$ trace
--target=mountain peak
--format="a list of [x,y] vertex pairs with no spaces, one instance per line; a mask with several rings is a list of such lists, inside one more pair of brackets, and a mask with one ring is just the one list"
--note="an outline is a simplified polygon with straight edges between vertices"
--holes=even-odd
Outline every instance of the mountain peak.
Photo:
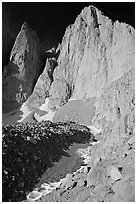
[[30,28],[27,22],[25,21],[22,25],[21,30],[27,31],[31,29]]

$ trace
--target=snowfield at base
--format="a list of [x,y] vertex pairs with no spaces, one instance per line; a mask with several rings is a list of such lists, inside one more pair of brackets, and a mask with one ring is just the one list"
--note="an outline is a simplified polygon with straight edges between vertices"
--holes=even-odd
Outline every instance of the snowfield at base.
[[56,113],[51,110],[51,108],[50,110],[48,106],[49,100],[49,98],[46,98],[45,101],[45,103],[40,106],[39,109],[42,110],[46,111],[49,113],[45,115],[40,117],[38,113],[35,113],[34,116],[37,121],[40,122],[44,120],[44,121],[48,120],[53,121],[53,118],[55,114]]
[[49,112],[49,110],[50,110],[48,106],[49,100],[49,98],[46,98],[45,101],[45,103],[40,106],[39,109],[42,110]]
[[48,120],[53,121],[53,118],[55,113],[51,111],[49,111],[49,113],[45,115],[40,117],[39,114],[35,113],[34,115],[35,119],[39,122]]
[[26,117],[27,116],[33,111],[30,111],[26,105],[26,102],[24,102],[21,107],[20,110],[21,110],[23,114],[21,116],[22,118],[16,122],[22,122]]
[[[42,104],[39,108],[39,109],[43,111],[47,111],[49,113],[45,115],[40,117],[38,113],[35,113],[34,116],[37,121],[40,122],[44,120],[44,121],[46,120],[50,120],[51,122],[53,118],[55,113],[49,109],[48,105],[49,99],[50,98],[46,98],[45,101],[46,102]],[[33,111],[30,111],[26,105],[26,101],[21,107],[21,109],[20,109],[23,113],[21,117],[22,117],[21,119],[16,122],[21,122]]]
[[[23,122],[27,116],[33,112],[35,112],[30,110],[29,109],[27,105],[27,101],[23,103],[21,107],[17,110],[11,112],[7,114],[2,114],[3,123],[6,124],[17,123]],[[34,116],[37,121],[40,122],[44,120],[44,121],[48,120],[53,121],[53,119],[55,112],[51,111],[48,106],[49,98],[46,98],[45,101],[45,103],[40,106],[39,109],[39,110],[48,112],[48,114],[44,114],[46,115],[40,117],[38,113],[35,113]]]

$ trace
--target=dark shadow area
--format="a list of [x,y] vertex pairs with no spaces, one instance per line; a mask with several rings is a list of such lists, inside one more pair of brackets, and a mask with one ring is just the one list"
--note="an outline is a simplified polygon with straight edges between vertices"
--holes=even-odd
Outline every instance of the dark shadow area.
[[2,103],[2,112],[3,114],[7,114],[11,112],[12,111],[16,111],[20,106],[20,104],[16,101],[5,101],[3,98]]
[[8,44],[4,43],[3,39],[2,42],[2,71],[4,67],[4,66],[8,64],[10,57],[11,51],[15,41],[15,39],[8,39],[10,40],[6,43]]
[[22,119],[21,115],[23,115],[23,113],[19,108],[7,114],[2,114],[2,124],[4,125],[8,125],[12,123],[12,124],[16,124],[18,120]]
[[42,176],[49,167],[53,166],[54,162],[59,161],[63,155],[69,157],[70,155],[66,152],[70,146],[74,143],[80,144],[84,144],[90,141],[96,140],[87,127],[83,126],[77,124],[72,122],[66,123],[53,123],[49,121],[45,121],[40,123],[31,123],[12,125],[3,125],[2,130],[2,196],[3,202],[17,201],[21,201],[25,199],[28,192],[32,191]]

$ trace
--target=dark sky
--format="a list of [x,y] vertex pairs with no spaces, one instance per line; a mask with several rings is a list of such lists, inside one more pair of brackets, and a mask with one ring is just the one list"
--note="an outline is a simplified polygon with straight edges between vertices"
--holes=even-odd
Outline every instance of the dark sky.
[[4,2],[3,4],[2,2],[3,19],[6,18],[12,31],[17,35],[20,29],[23,22],[27,21],[30,27],[31,27],[36,31],[38,35],[41,40],[46,40],[44,39],[49,38],[57,40],[61,40],[64,34],[66,27],[70,24],[74,23],[77,16],[82,10],[86,6],[92,5],[96,7],[103,12],[103,13],[114,21],[119,20],[120,22],[124,22],[134,27],[135,21],[135,3],[131,2],[130,3],[122,2],[109,2],[111,3],[105,2],[95,2],[97,3],[91,2],[38,2],[40,3],[34,2],[30,3],[30,2]]

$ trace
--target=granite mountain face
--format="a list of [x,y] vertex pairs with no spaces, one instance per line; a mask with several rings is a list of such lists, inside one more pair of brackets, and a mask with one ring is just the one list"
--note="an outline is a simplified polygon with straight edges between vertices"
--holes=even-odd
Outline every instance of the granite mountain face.
[[[117,21],[113,22],[95,7],[90,6],[83,9],[73,24],[67,27],[63,38],[61,44],[57,47],[47,50],[41,50],[41,44],[35,32],[30,29],[25,22],[22,27],[20,32],[17,37],[10,56],[10,61],[3,71],[3,112],[7,113],[20,107],[24,103],[32,111],[34,120],[39,121],[40,115],[35,119],[36,110],[43,104],[47,112],[54,111],[53,125],[57,133],[58,127],[55,122],[75,122],[87,126],[95,137],[96,144],[90,144],[86,149],[79,153],[84,155],[86,163],[83,172],[73,173],[66,177],[62,186],[49,194],[42,197],[39,201],[66,202],[84,201],[95,202],[133,202],[135,199],[135,133],[135,29],[129,25]],[[40,127],[40,123],[35,122],[34,127]],[[48,105],[44,103],[46,98]],[[62,171],[66,171],[64,169],[62,163]]]
[[[68,98],[81,99],[85,99],[95,97],[100,97],[103,92],[103,90],[107,87],[113,82],[121,78],[124,74],[129,72],[134,69],[134,46],[135,42],[134,40],[135,36],[134,29],[130,26],[123,23],[119,23],[118,21],[114,23],[108,18],[102,14],[99,10],[93,7],[89,7],[84,9],[78,17],[73,25],[71,25],[67,28],[61,44],[60,53],[58,60],[58,65],[55,69],[53,76],[54,80],[51,86],[51,103],[53,98],[55,98],[54,94],[54,90],[55,90],[57,98],[60,98],[60,87],[57,86],[57,82],[60,83],[64,82],[67,84],[66,89],[66,94],[67,92],[68,86],[71,91],[71,96],[68,92]],[[55,104],[56,107],[56,101]]]
[[[22,104],[32,93],[33,87],[35,93],[33,97],[33,103],[37,104],[40,97],[36,95],[42,92],[43,101],[46,97],[50,97],[49,106],[53,109],[58,108],[66,103],[70,98],[79,99],[86,99],[94,97],[99,98],[106,88],[129,72],[134,69],[134,52],[135,36],[134,29],[130,26],[124,23],[120,23],[117,21],[114,23],[107,17],[102,14],[97,8],[91,6],[83,9],[80,15],[76,19],[73,25],[71,25],[67,28],[61,44],[59,48],[59,54],[56,56],[57,50],[45,54],[46,64],[42,74],[40,74],[43,70],[40,59],[39,41],[35,32],[30,29],[26,24],[23,25],[21,30],[17,37],[13,48],[11,52],[9,64],[4,68],[3,77],[3,108],[10,106],[5,104],[10,104],[11,110]],[[45,78],[45,73],[49,72]],[[7,107],[7,112],[9,111]]]

